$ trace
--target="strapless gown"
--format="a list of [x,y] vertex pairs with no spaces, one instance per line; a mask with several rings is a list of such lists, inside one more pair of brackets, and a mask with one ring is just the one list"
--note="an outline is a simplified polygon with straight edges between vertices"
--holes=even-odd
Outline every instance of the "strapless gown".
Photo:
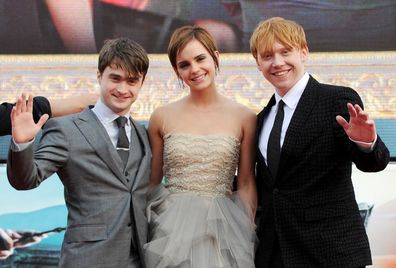
[[247,209],[238,198],[238,194],[232,192],[233,180],[238,163],[240,144],[239,140],[230,136],[220,135],[167,134],[164,138],[163,169],[166,181],[165,186],[161,184],[149,194],[147,211],[149,222],[149,242],[144,246],[146,264],[149,268],[156,267],[192,267],[196,268],[215,267],[238,267],[243,268],[254,267],[255,226]]

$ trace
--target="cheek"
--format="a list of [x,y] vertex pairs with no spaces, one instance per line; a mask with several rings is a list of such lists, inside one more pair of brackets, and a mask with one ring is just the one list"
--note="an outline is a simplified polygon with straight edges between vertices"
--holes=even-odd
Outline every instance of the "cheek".
[[184,77],[186,76],[186,71],[180,70],[178,72],[179,77],[183,78]]
[[113,88],[108,86],[104,86],[106,87],[103,87],[103,91],[105,95],[111,95],[113,91]]
[[131,87],[130,90],[134,95],[138,94],[140,91],[141,87],[135,86],[137,87]]
[[108,81],[104,81],[103,83],[102,81],[101,87],[103,91],[109,91],[113,88],[112,83]]
[[268,64],[266,64],[262,62],[258,65],[258,69],[263,73],[264,73],[268,72],[269,68],[268,69]]

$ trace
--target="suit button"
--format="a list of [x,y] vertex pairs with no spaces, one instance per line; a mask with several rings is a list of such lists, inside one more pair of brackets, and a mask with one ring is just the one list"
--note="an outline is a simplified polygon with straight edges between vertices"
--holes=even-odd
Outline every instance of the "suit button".
[[133,225],[130,223],[128,223],[128,227],[131,227]]
[[276,189],[273,189],[273,194],[278,194],[279,193],[279,189],[278,188],[274,188]]
[[127,179],[127,182],[131,181],[129,180],[131,179]]
[[127,176],[129,175],[128,171],[125,171],[124,175]]

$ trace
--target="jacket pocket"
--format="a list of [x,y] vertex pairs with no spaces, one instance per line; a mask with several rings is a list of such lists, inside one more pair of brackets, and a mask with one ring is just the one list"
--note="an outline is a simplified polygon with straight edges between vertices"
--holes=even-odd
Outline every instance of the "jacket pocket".
[[67,243],[80,242],[89,242],[105,240],[108,238],[106,225],[76,225],[78,226],[69,227],[65,235],[65,242]]

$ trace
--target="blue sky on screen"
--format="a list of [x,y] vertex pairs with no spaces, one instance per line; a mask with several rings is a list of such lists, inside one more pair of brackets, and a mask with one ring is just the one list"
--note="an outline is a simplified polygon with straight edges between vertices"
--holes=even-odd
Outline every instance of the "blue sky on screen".
[[5,164],[0,164],[0,215],[3,214],[15,212],[28,212],[60,204],[64,204],[63,190],[63,186],[56,174],[46,180],[38,187],[34,189],[25,191],[17,191],[9,184],[6,173],[6,168]]

